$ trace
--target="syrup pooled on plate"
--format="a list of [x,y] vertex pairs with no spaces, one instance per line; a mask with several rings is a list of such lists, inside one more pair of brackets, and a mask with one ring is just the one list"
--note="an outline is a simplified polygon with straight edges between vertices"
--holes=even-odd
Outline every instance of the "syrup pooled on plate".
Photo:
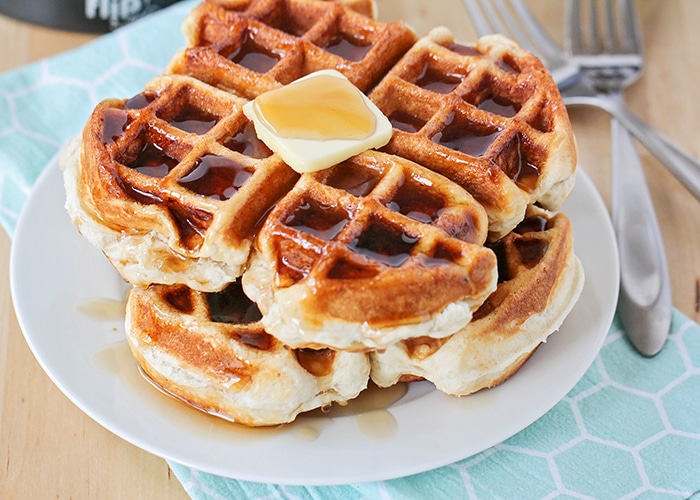
[[96,298],[86,300],[76,305],[76,311],[88,317],[101,321],[115,321],[124,320],[126,304],[124,300],[119,300],[104,298]]

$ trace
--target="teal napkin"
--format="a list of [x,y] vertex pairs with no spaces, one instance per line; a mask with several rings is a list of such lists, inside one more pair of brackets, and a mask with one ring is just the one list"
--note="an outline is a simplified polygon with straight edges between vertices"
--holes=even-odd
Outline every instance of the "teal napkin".
[[[674,310],[670,339],[662,352],[652,360],[640,357],[629,344],[616,318],[598,357],[577,386],[547,414],[518,434],[488,450],[445,467],[409,477],[379,482],[322,487],[305,487],[255,483],[219,477],[172,463],[168,464],[192,498],[204,500],[238,498],[360,499],[447,498],[689,498],[700,493],[700,326]],[[196,3],[186,0],[79,48],[0,76],[0,223],[11,236],[24,201],[41,171],[66,140],[79,132],[96,103],[107,97],[129,97],[139,92],[147,81],[161,72],[174,53],[185,44],[179,29],[181,21]]]

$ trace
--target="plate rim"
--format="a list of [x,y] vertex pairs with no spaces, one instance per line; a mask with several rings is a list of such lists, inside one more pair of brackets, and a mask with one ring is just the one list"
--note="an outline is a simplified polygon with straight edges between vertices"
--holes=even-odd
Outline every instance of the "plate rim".
[[[31,215],[43,191],[50,189],[51,175],[61,177],[60,190],[63,191],[62,177],[58,165],[59,153],[49,161],[34,185],[19,216],[10,251],[10,289],[17,318],[24,338],[41,367],[57,387],[82,411],[95,421],[121,438],[153,454],[182,465],[217,475],[243,480],[292,485],[323,486],[393,479],[431,470],[471,457],[513,436],[543,416],[567,394],[583,376],[593,362],[603,344],[613,320],[619,284],[619,260],[611,221],[599,192],[583,169],[579,165],[574,189],[579,195],[583,192],[594,202],[596,211],[603,211],[601,234],[612,252],[610,266],[612,290],[608,290],[613,305],[605,310],[605,317],[598,320],[603,331],[596,332],[595,343],[591,347],[586,358],[578,361],[580,374],[567,390],[553,401],[551,399],[536,412],[537,416],[520,422],[517,429],[504,432],[489,444],[481,449],[464,454],[454,449],[444,455],[444,459],[433,459],[422,463],[404,464],[391,471],[377,467],[372,470],[345,472],[321,475],[310,473],[303,475],[296,473],[268,473],[250,470],[232,470],[231,466],[202,462],[174,452],[166,446],[129,431],[122,426],[115,426],[111,418],[102,414],[88,401],[76,394],[74,388],[69,387],[42,353],[28,316],[23,303],[23,293],[20,272],[22,264],[22,246],[31,231]],[[591,287],[586,269],[587,276],[584,293]],[[65,238],[81,238],[76,231],[73,237]],[[572,315],[580,305],[576,304]],[[578,240],[575,232],[575,247]],[[63,216],[68,217],[64,209]],[[513,383],[511,379],[505,383]]]

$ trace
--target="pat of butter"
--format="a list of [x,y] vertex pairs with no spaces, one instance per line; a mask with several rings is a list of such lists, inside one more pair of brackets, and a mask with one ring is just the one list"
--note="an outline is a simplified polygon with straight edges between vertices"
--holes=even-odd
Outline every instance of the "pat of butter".
[[299,173],[311,172],[327,168],[363,151],[384,146],[391,139],[392,127],[390,122],[376,106],[340,72],[333,70],[321,70],[297,80],[286,86],[264,93],[243,107],[244,114],[254,123],[256,134],[269,148],[280,155],[283,160]]

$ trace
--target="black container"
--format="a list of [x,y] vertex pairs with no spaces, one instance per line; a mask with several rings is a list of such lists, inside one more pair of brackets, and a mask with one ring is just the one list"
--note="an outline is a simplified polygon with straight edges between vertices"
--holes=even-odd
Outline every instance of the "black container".
[[0,12],[10,17],[31,23],[62,30],[91,33],[105,33],[176,2],[177,0],[0,0]]

